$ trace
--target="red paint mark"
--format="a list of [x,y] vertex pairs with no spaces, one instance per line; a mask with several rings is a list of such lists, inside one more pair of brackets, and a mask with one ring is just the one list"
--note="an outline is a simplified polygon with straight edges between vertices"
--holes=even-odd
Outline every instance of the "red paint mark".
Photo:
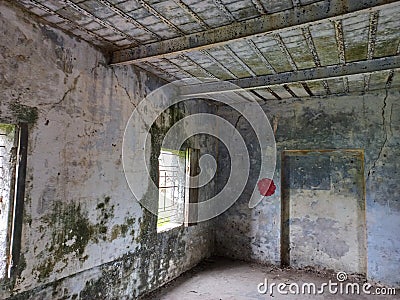
[[276,189],[276,187],[272,179],[267,178],[263,178],[257,183],[258,189],[261,195],[266,196],[270,196],[274,194]]

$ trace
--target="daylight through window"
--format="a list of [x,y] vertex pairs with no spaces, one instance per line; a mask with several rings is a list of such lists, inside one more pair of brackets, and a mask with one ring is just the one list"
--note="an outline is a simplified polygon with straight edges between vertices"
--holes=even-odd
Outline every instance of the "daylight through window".
[[185,191],[185,151],[175,151],[162,149],[159,158],[159,203],[158,214],[157,231],[162,231],[179,226],[183,224]]
[[6,274],[8,252],[9,218],[11,191],[12,180],[14,167],[12,151],[14,146],[15,126],[7,124],[0,124],[0,278],[4,278]]

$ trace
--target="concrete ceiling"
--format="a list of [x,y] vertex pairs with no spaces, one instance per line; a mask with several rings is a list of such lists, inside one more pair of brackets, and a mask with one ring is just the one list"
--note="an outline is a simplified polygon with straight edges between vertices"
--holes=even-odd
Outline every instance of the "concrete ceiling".
[[[9,3],[16,3],[49,23],[77,36],[112,53],[111,64],[134,64],[169,81],[193,77],[208,77],[227,80],[252,91],[259,101],[334,94],[359,93],[400,85],[400,1],[380,0],[166,0],[10,0]],[[223,85],[200,86],[196,92],[201,93],[211,90],[223,90]]]

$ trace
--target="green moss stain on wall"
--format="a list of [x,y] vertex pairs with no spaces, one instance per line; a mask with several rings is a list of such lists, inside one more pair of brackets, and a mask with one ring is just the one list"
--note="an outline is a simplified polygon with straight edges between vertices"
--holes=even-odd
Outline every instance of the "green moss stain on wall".
[[10,124],[6,124],[0,123],[0,132],[6,134],[6,135],[10,135],[15,129],[15,125]]
[[9,105],[9,108],[13,113],[19,122],[25,122],[33,124],[37,122],[38,116],[38,109],[35,107],[30,107],[16,102]]
[[106,196],[102,202],[98,203],[97,207],[96,208],[98,215],[98,223],[96,227],[97,227],[98,234],[95,239],[97,243],[99,238],[104,241],[108,240],[107,239],[108,227],[107,225],[108,221],[114,217],[114,205],[110,205],[110,197]]
[[38,275],[40,281],[45,281],[55,270],[56,265],[62,265],[62,267],[57,267],[57,272],[64,270],[71,258],[71,255],[83,262],[89,257],[85,254],[85,250],[89,242],[96,243],[103,241],[112,241],[119,237],[124,237],[131,236],[131,240],[135,242],[135,231],[134,229],[136,218],[132,217],[126,217],[124,223],[115,225],[111,227],[108,225],[108,221],[114,218],[114,205],[111,204],[109,196],[105,196],[96,206],[97,216],[97,223],[90,222],[87,214],[80,203],[69,203],[67,204],[59,202],[55,203],[51,213],[45,216],[43,220],[46,224],[45,228],[52,228],[52,240],[46,248],[48,252],[47,258],[34,270]]
[[47,259],[34,270],[38,272],[39,280],[45,279],[54,271],[56,264],[63,264],[57,271],[61,271],[67,266],[72,254],[81,261],[85,261],[88,257],[85,253],[85,249],[89,242],[97,243],[101,240],[106,241],[108,238],[108,230],[107,221],[114,217],[114,205],[110,205],[110,197],[106,196],[97,206],[98,214],[97,223],[92,224],[80,203],[67,203],[55,202],[52,212],[43,218],[47,228],[52,228],[52,236],[51,243],[46,247],[49,253]]
[[[64,270],[70,261],[78,259],[83,262],[88,258],[85,251],[89,243],[112,242],[119,238],[129,238],[134,243],[136,248],[113,261],[99,266],[102,274],[99,278],[87,281],[85,287],[80,294],[81,299],[92,299],[93,295],[100,297],[117,297],[126,287],[126,280],[121,281],[121,277],[133,276],[129,281],[136,288],[132,292],[136,296],[149,290],[149,286],[155,287],[167,281],[168,271],[171,267],[178,269],[182,266],[175,266],[173,262],[178,262],[185,254],[186,244],[183,238],[186,229],[182,227],[159,235],[156,230],[157,217],[143,208],[143,214],[140,218],[126,217],[121,224],[113,223],[110,227],[110,221],[115,219],[113,202],[109,196],[105,196],[98,200],[94,207],[94,222],[89,219],[88,212],[82,203],[71,203],[55,202],[52,211],[43,218],[44,223],[42,227],[43,237],[49,233],[45,232],[50,228],[52,237],[44,252],[47,257],[39,257],[41,262],[34,271],[41,282],[45,282],[50,275]],[[163,139],[166,133],[173,124],[184,117],[184,110],[176,105],[167,110],[153,125],[150,132],[152,141],[150,178],[154,181],[158,182],[158,159]],[[158,193],[148,191],[145,195],[144,199],[158,199]],[[139,227],[136,233],[135,226]]]
[[124,238],[128,235],[128,232],[132,239],[132,243],[134,240],[135,235],[135,231],[133,228],[136,219],[132,217],[133,218],[126,218],[124,223],[122,224],[118,224],[113,226],[111,230],[111,236],[108,241],[112,241],[116,239],[121,236]]
[[68,264],[69,256],[71,253],[81,260],[86,260],[88,257],[83,255],[86,247],[90,240],[94,238],[97,231],[97,227],[90,223],[89,218],[82,212],[81,204],[72,203],[64,204],[60,202],[56,202],[51,214],[47,215],[44,220],[48,228],[53,228],[51,245],[46,249],[50,252],[46,260],[35,269],[39,272],[39,280],[46,278],[53,272],[54,268],[57,263],[63,263],[62,271]]

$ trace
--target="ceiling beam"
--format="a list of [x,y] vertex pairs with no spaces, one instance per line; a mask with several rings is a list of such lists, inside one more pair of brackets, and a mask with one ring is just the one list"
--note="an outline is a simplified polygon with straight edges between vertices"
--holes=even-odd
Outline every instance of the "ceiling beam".
[[325,0],[302,6],[296,6],[287,10],[243,21],[237,22],[224,26],[167,40],[157,42],[117,51],[112,54],[111,64],[128,64],[154,58],[164,57],[173,54],[181,54],[186,52],[205,49],[223,45],[228,43],[246,38],[250,38],[257,35],[272,33],[276,34],[284,30],[309,25],[325,20],[333,20],[365,11],[376,11],[388,6],[399,4],[398,0]]
[[319,67],[276,74],[266,75],[250,78],[244,78],[225,81],[211,82],[181,87],[181,93],[187,96],[196,96],[204,94],[220,93],[238,90],[238,89],[232,87],[231,83],[244,90],[263,89],[275,85],[285,84],[298,82],[302,83],[308,81],[314,81],[327,79],[338,78],[345,76],[357,74],[365,74],[375,72],[400,68],[400,55],[354,62],[341,65]]

